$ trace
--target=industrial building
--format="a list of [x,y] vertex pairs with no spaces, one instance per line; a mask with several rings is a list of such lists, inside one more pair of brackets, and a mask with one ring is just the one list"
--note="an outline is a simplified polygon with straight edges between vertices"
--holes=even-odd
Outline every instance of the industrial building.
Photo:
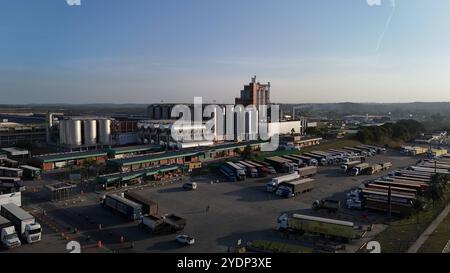
[[8,120],[0,121],[0,147],[5,147],[14,146],[20,143],[46,143],[46,128],[45,124],[24,124],[13,122],[9,122]]
[[30,165],[37,167],[45,171],[50,171],[55,169],[62,168],[69,166],[81,166],[85,160],[94,160],[98,164],[105,164],[107,158],[108,152],[101,150],[96,150],[92,151],[73,152],[53,154],[43,155],[37,156],[30,159]]
[[240,97],[235,99],[235,104],[244,106],[253,105],[257,107],[257,110],[260,105],[264,105],[269,106],[270,104],[270,89],[271,85],[270,82],[266,84],[261,84],[260,82],[256,82],[256,75],[251,80],[251,81],[248,85],[244,85],[244,89],[240,93]]

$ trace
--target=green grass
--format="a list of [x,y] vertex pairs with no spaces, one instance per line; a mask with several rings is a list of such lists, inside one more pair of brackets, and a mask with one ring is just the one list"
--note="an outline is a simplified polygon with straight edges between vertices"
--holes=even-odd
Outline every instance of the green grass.
[[445,200],[433,206],[429,205],[428,209],[419,213],[419,214],[397,220],[394,220],[388,223],[389,227],[376,236],[374,240],[380,242],[383,253],[406,253],[409,248],[445,207],[448,203],[450,199],[450,190],[447,190]]
[[447,216],[430,236],[427,240],[418,251],[420,253],[441,253],[444,248],[449,240],[450,240],[450,214],[447,215]]
[[312,249],[309,248],[296,245],[283,243],[276,242],[263,240],[257,240],[250,243],[250,247],[263,251],[279,253],[313,253]]

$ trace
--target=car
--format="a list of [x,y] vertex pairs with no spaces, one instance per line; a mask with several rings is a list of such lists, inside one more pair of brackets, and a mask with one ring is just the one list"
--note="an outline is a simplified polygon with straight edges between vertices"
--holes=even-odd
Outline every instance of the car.
[[197,183],[195,182],[187,182],[183,184],[183,188],[189,190],[193,190],[197,189]]
[[176,241],[181,244],[186,245],[194,245],[195,243],[195,239],[193,237],[186,235],[180,235],[176,236]]

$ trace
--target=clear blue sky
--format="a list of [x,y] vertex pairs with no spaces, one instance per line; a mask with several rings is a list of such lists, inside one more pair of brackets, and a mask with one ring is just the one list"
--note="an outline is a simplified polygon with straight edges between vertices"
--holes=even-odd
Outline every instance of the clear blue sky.
[[450,0],[397,0],[392,18],[378,50],[378,41],[393,10],[390,0],[382,0],[382,6],[369,6],[365,0],[91,0],[81,0],[82,6],[68,6],[65,0],[0,0],[0,103],[50,103],[129,102],[146,103],[164,101],[193,101],[193,96],[203,96],[207,101],[231,102],[251,76],[256,75],[261,82],[272,82],[272,100],[278,102],[335,102],[344,101],[367,102],[435,101],[450,101]]

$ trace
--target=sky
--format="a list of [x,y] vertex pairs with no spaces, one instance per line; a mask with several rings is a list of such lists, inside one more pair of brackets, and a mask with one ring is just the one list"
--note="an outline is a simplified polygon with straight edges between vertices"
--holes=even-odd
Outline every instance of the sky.
[[204,101],[230,103],[254,74],[260,82],[272,82],[272,102],[313,103],[340,102],[383,102],[450,101],[450,0],[189,0],[81,0],[81,5],[69,5],[66,0],[0,0],[0,104],[43,103],[124,103],[193,102],[195,96],[202,96]]

